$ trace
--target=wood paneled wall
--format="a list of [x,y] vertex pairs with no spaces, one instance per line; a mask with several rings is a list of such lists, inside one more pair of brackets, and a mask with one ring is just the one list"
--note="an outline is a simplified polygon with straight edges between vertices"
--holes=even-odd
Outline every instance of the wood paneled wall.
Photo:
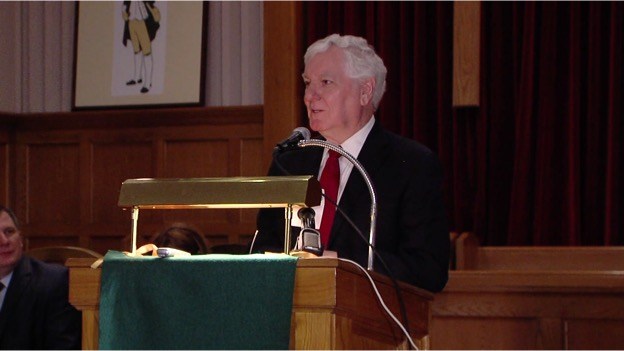
[[[117,202],[121,183],[126,179],[147,177],[160,178],[253,176],[265,176],[266,168],[263,158],[263,137],[262,106],[229,108],[198,108],[86,112],[0,116],[0,161],[2,165],[0,199],[14,209],[22,221],[23,231],[28,239],[30,248],[51,245],[70,245],[86,247],[102,253],[110,249],[129,250],[131,226],[130,211],[119,208]],[[139,244],[147,242],[151,236],[175,222],[185,222],[194,225],[204,234],[210,245],[231,243],[244,244],[250,240],[255,229],[255,210],[142,210],[140,214],[138,231],[140,236]]]

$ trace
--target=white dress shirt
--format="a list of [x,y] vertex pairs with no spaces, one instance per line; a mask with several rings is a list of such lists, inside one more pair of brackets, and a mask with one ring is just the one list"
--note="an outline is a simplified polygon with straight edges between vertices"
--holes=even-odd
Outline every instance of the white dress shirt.
[[6,276],[1,279],[0,278],[0,283],[3,284],[4,288],[0,290],[0,310],[1,310],[5,299],[6,293],[7,290],[11,280],[13,273],[13,271]]

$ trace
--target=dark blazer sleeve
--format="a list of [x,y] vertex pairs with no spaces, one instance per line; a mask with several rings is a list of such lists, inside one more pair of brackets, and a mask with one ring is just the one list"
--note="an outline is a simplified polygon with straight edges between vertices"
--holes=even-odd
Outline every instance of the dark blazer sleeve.
[[69,283],[69,273],[67,268],[59,265],[51,265],[51,270],[55,273],[49,273],[46,277],[47,283],[43,285],[47,291],[44,292],[49,294],[49,299],[46,308],[46,323],[45,336],[46,344],[43,348],[50,349],[81,349],[81,314],[70,304],[68,299]]
[[8,288],[3,307],[0,313],[0,349],[81,349],[81,314],[68,302],[68,268],[57,264],[49,264],[24,256],[14,271],[12,279]]
[[[378,230],[380,238],[378,248],[379,252],[392,274],[399,279],[434,292],[440,292],[444,287],[448,279],[450,241],[445,208],[443,203],[441,187],[442,177],[440,164],[436,156],[431,152],[418,157],[419,161],[412,171],[413,176],[406,175],[402,194],[397,194],[399,199],[398,205],[391,207],[396,213],[389,214],[384,208],[382,218],[379,223]],[[381,206],[387,207],[384,194],[382,194]],[[394,218],[394,223],[388,223],[387,217]],[[387,267],[379,266],[379,270],[385,272]]]
[[[375,259],[374,269],[380,272],[433,292],[441,291],[446,284],[448,277],[450,242],[445,208],[442,195],[442,169],[437,156],[426,147],[411,139],[404,138],[384,130],[377,121],[357,158],[370,176],[377,195],[376,251],[383,260]],[[340,213],[336,216],[328,249],[337,252],[339,256],[353,260],[366,267],[368,259],[368,251],[367,244],[357,232],[358,229],[367,240],[370,229],[370,195],[361,175],[353,169],[339,204],[344,213],[357,225],[357,230],[350,225]]]

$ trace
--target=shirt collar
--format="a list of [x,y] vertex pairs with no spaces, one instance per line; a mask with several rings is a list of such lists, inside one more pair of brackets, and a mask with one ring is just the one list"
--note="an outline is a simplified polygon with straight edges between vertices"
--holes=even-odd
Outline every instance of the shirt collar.
[[373,116],[362,128],[353,135],[343,142],[340,146],[355,158],[357,158],[365,142],[368,135],[372,129],[375,122],[375,117]]
[[11,271],[10,273],[1,279],[0,280],[5,287],[5,289],[9,289],[8,288],[10,282],[14,271]]

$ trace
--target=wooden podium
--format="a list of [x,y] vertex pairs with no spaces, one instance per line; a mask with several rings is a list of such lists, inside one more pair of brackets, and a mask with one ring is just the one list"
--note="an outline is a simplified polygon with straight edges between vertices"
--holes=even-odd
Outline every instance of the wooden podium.
[[[319,259],[300,259],[297,264],[291,323],[290,349],[387,349],[408,348],[407,342],[401,330],[387,314],[378,300],[370,282],[363,272],[349,263],[335,259],[317,258]],[[101,269],[90,268],[95,259],[74,258],[67,261],[66,265],[70,270],[70,281],[69,298],[71,303],[82,312],[83,334],[82,349],[98,349],[98,326]],[[407,284],[399,283],[409,318],[409,334],[420,349],[429,349],[430,304],[433,298],[431,293]],[[397,318],[401,319],[396,291],[388,277],[372,272],[372,277],[385,303]]]

